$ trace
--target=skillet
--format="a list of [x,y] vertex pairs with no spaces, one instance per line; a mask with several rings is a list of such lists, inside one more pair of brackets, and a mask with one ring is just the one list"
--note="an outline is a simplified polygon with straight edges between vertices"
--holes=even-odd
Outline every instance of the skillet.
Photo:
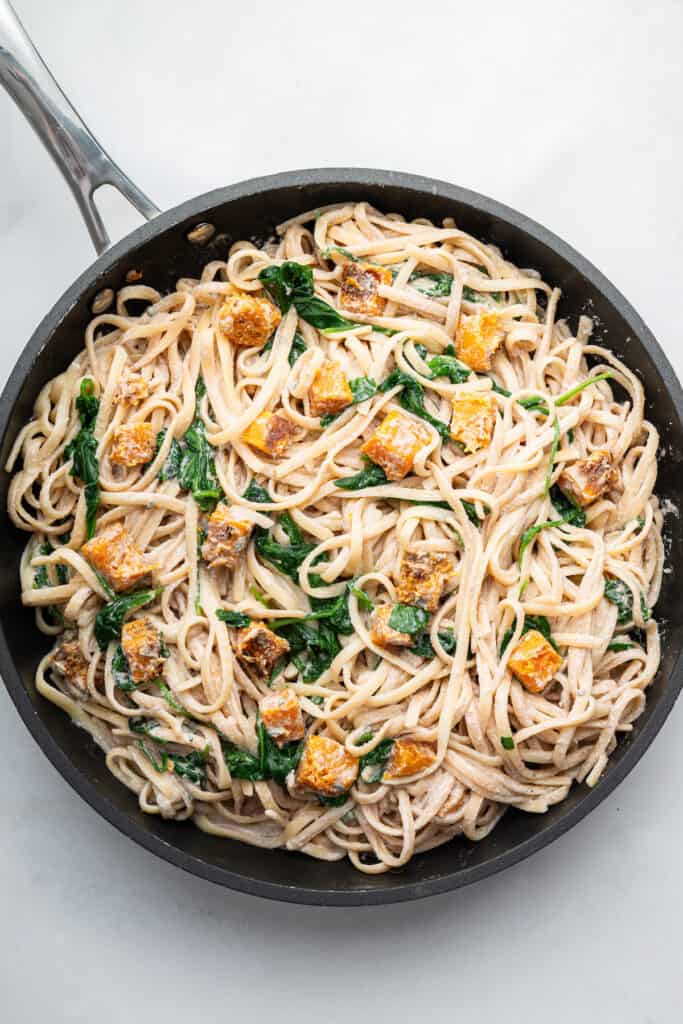
[[[389,171],[347,168],[292,171],[254,179],[206,193],[162,214],[105,153],[56,84],[7,2],[0,0],[0,80],[34,127],[61,170],[80,208],[99,256],[40,322],[11,374],[0,399],[0,465],[4,463],[17,432],[31,416],[36,395],[47,380],[63,371],[83,346],[84,329],[108,289],[119,290],[131,269],[142,273],[144,281],[162,292],[172,290],[179,276],[196,276],[209,259],[224,258],[232,241],[247,237],[265,241],[278,223],[305,210],[335,202],[365,199],[380,209],[438,221],[449,215],[468,232],[496,245],[519,266],[532,267],[563,290],[560,313],[573,323],[584,310],[597,319],[597,336],[639,375],[646,389],[647,415],[662,434],[657,493],[679,507],[683,445],[683,391],[660,346],[634,309],[597,269],[552,233],[514,210],[473,192],[433,179]],[[191,873],[237,890],[285,901],[324,905],[380,904],[415,899],[458,888],[514,864],[559,837],[599,804],[634,767],[661,727],[683,685],[683,599],[675,581],[683,575],[683,535],[668,516],[666,547],[669,568],[655,614],[663,626],[662,662],[634,731],[619,742],[597,787],[575,786],[567,798],[541,816],[510,810],[489,837],[475,844],[460,839],[415,857],[402,870],[377,876],[359,875],[347,862],[325,863],[282,851],[267,851],[210,836],[186,824],[167,822],[140,812],[136,798],[107,771],[101,752],[63,713],[36,693],[33,679],[37,663],[47,648],[47,640],[35,628],[33,613],[20,605],[19,563],[26,536],[11,525],[6,512],[9,475],[0,470],[0,512],[4,541],[0,555],[0,673],[23,721],[48,758],[67,781],[99,814],[144,848]],[[115,186],[149,221],[113,246],[92,197],[103,183]]]

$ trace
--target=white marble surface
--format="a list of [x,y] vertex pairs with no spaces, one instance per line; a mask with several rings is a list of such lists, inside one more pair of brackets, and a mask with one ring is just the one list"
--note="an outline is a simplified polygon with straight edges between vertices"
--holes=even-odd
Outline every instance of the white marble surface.
[[[345,164],[399,168],[445,178],[499,198],[545,223],[594,261],[633,301],[682,372],[679,306],[683,73],[680,62],[681,2],[468,3],[252,3],[16,0],[17,8],[65,89],[113,154],[161,207],[237,179],[288,168]],[[8,1024],[240,1019],[285,1013],[301,1022],[328,1019],[412,1021],[419,1015],[478,1021],[672,1023],[680,1019],[681,819],[683,808],[683,707],[679,703],[652,749],[616,793],[564,839],[516,868],[464,891],[413,905],[342,911],[277,905],[221,890],[158,861],[123,838],[77,798],[38,751],[0,687],[0,769],[6,782],[0,813],[0,1016]],[[64,183],[9,101],[0,95],[0,330],[0,375],[5,376],[40,317],[93,256]],[[118,207],[112,220],[120,235],[131,223]]]

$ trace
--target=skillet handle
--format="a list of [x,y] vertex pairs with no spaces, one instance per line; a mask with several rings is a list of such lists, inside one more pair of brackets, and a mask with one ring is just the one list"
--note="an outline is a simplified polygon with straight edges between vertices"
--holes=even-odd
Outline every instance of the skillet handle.
[[110,239],[93,198],[95,191],[104,184],[114,186],[147,220],[155,217],[160,211],[124,173],[99,144],[68,100],[41,58],[8,1],[0,0],[0,81],[34,129],[61,171],[78,205],[98,255],[111,245]]

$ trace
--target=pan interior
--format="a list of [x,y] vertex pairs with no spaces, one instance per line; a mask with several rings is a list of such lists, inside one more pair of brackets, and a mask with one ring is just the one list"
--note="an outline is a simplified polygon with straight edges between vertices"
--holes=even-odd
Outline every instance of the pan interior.
[[[306,172],[246,183],[189,202],[138,230],[103,257],[73,287],[41,324],[7,385],[0,412],[3,463],[18,431],[27,421],[42,385],[65,368],[81,348],[94,296],[104,288],[120,289],[130,269],[140,271],[144,282],[166,293],[180,277],[197,276],[208,261],[225,257],[232,242],[247,238],[259,243],[272,235],[276,224],[303,211],[336,202],[366,200],[383,211],[438,221],[449,215],[468,232],[499,247],[517,266],[537,269],[547,281],[563,289],[559,313],[573,324],[583,311],[596,319],[596,340],[614,350],[643,380],[647,399],[646,414],[662,435],[657,492],[667,507],[679,508],[683,451],[680,387],[649,333],[630,307],[593,268],[536,225],[488,200],[441,183],[378,172]],[[6,523],[0,578],[0,665],[5,682],[29,727],[57,767],[94,807],[139,842],[181,866],[220,883],[262,895],[313,903],[385,902],[413,898],[456,887],[498,870],[552,840],[591,809],[630,769],[659,729],[680,687],[682,674],[677,668],[683,642],[683,612],[676,577],[683,569],[683,535],[673,514],[667,517],[666,556],[671,572],[666,572],[656,617],[663,623],[662,662],[648,694],[647,706],[633,733],[620,741],[597,788],[574,787],[567,799],[542,816],[509,811],[490,836],[476,844],[460,839],[412,859],[404,869],[377,876],[360,876],[347,861],[328,863],[281,851],[266,851],[210,836],[188,825],[141,814],[135,797],[107,771],[101,752],[61,711],[37,696],[33,681],[36,664],[47,648],[47,639],[36,629],[32,613],[19,605],[19,560],[26,536]],[[217,228],[209,243],[188,242],[188,231],[205,220]],[[0,473],[0,502],[5,510],[9,477]]]

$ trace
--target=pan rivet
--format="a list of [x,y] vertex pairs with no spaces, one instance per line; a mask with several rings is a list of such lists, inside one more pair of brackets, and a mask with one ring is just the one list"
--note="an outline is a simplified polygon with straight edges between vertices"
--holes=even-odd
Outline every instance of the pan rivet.
[[103,313],[113,304],[115,294],[112,288],[106,288],[101,291],[94,297],[91,308],[93,314],[98,315]]
[[193,244],[205,244],[212,238],[215,233],[216,229],[214,225],[206,222],[202,222],[189,231],[186,236],[188,241]]

